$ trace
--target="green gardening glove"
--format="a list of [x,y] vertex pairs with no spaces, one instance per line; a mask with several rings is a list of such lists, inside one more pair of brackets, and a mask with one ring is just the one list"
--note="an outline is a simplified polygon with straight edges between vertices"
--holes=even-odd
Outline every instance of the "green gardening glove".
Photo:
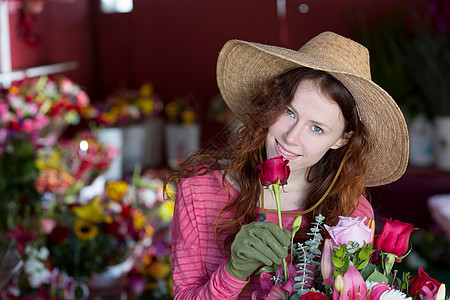
[[226,271],[232,276],[240,280],[246,280],[256,269],[262,265],[266,265],[270,266],[274,264],[281,264],[282,260],[288,256],[287,248],[290,244],[291,233],[287,230],[282,230],[279,226],[272,222],[264,222],[258,221],[243,226],[236,236],[231,248],[231,255],[230,259],[226,264]]

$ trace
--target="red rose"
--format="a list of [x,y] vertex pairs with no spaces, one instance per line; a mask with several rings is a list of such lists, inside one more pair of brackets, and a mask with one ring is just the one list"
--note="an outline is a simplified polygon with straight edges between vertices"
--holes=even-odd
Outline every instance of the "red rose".
[[281,185],[285,185],[290,174],[290,167],[287,165],[289,161],[282,158],[282,156],[278,156],[270,159],[268,159],[258,165],[257,168],[261,170],[260,179],[262,185],[266,186],[277,183],[279,179]]
[[71,233],[71,229],[67,227],[61,226],[56,226],[50,234],[49,237],[50,242],[57,244],[65,242],[69,237]]
[[308,293],[301,296],[301,300],[326,300],[328,299],[323,293],[319,292],[317,292],[309,291]]
[[419,294],[426,296],[427,293],[431,293],[433,297],[435,296],[440,286],[439,282],[432,278],[420,267],[416,276],[411,279],[410,284],[409,290],[408,292],[411,297],[415,297],[418,293]]
[[417,228],[414,228],[411,224],[402,222],[395,220],[383,218],[385,224],[380,235],[377,240],[376,244],[382,251],[393,254],[399,257],[403,256],[408,250],[409,246],[409,238],[412,231],[417,230]]

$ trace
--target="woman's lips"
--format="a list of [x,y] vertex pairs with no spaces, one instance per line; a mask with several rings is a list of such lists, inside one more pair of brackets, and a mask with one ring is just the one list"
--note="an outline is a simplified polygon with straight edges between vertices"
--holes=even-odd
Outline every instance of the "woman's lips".
[[289,151],[284,148],[276,141],[276,143],[277,149],[280,154],[284,156],[291,157],[296,157],[300,156],[300,155],[293,153]]

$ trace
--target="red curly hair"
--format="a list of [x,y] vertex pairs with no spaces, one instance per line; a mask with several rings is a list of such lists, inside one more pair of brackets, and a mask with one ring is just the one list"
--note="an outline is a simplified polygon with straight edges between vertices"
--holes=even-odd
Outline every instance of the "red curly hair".
[[[369,150],[369,138],[365,128],[359,117],[355,100],[349,91],[336,79],[326,72],[301,67],[289,70],[268,82],[264,86],[251,100],[251,110],[242,118],[243,124],[239,129],[230,135],[226,146],[221,149],[201,149],[189,157],[178,169],[171,172],[165,183],[177,183],[180,178],[203,175],[212,170],[222,170],[224,183],[226,177],[230,177],[239,187],[239,195],[235,201],[229,201],[219,214],[215,230],[217,244],[219,235],[225,235],[223,249],[228,249],[242,225],[256,220],[259,212],[258,208],[261,192],[259,173],[256,167],[265,157],[265,141],[269,127],[274,123],[277,118],[290,104],[299,83],[304,80],[311,80],[316,83],[322,92],[333,100],[339,105],[345,120],[345,132],[352,132],[346,145],[336,150],[330,149],[318,163],[310,168],[308,175],[310,186],[307,192],[307,196],[302,208],[306,210],[314,205],[323,195],[332,181],[348,149],[348,157],[335,184],[324,201],[317,207],[305,215],[309,222],[317,215],[321,214],[326,217],[326,223],[331,226],[336,224],[340,216],[349,216],[357,206],[360,195],[365,195],[364,176],[366,169]],[[306,229],[300,229],[296,236],[296,240],[306,240]],[[229,211],[236,212],[233,218],[222,220],[222,216]]]

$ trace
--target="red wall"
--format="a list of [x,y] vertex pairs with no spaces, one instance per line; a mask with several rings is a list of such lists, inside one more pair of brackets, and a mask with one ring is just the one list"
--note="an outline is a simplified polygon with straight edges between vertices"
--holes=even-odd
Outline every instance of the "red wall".
[[[101,14],[98,10],[97,0],[77,0],[71,5],[47,0],[43,12],[37,18],[37,28],[43,32],[42,42],[36,47],[27,46],[20,37],[19,17],[17,13],[10,16],[11,30],[12,64],[14,69],[43,64],[78,60],[80,67],[66,74],[87,88],[93,100],[100,100],[108,93],[120,86],[136,88],[145,80],[151,80],[165,102],[171,100],[174,96],[192,93],[205,102],[216,94],[215,65],[218,52],[227,40],[235,38],[279,45],[283,44],[279,37],[279,25],[276,13],[276,0],[182,0],[134,0],[134,11],[128,14]],[[288,39],[286,46],[296,49],[313,36],[325,30],[330,30],[351,37],[352,29],[345,11],[361,11],[370,19],[377,15],[400,5],[405,5],[403,0],[320,0],[287,0],[287,24]],[[407,5],[424,15],[427,0],[409,0]],[[304,15],[297,9],[301,3],[309,4],[310,11]]]
[[41,39],[39,44],[35,46],[31,46],[26,43],[22,37],[21,32],[22,31],[20,13],[16,11],[10,12],[10,29],[11,49],[12,69],[21,69],[41,65],[66,62],[76,60],[79,64],[78,70],[67,72],[67,76],[91,89],[94,82],[93,71],[94,67],[92,59],[92,28],[90,15],[89,0],[77,0],[70,4],[66,4],[57,2],[49,1],[45,3],[43,12],[36,16],[35,30],[41,34]]

